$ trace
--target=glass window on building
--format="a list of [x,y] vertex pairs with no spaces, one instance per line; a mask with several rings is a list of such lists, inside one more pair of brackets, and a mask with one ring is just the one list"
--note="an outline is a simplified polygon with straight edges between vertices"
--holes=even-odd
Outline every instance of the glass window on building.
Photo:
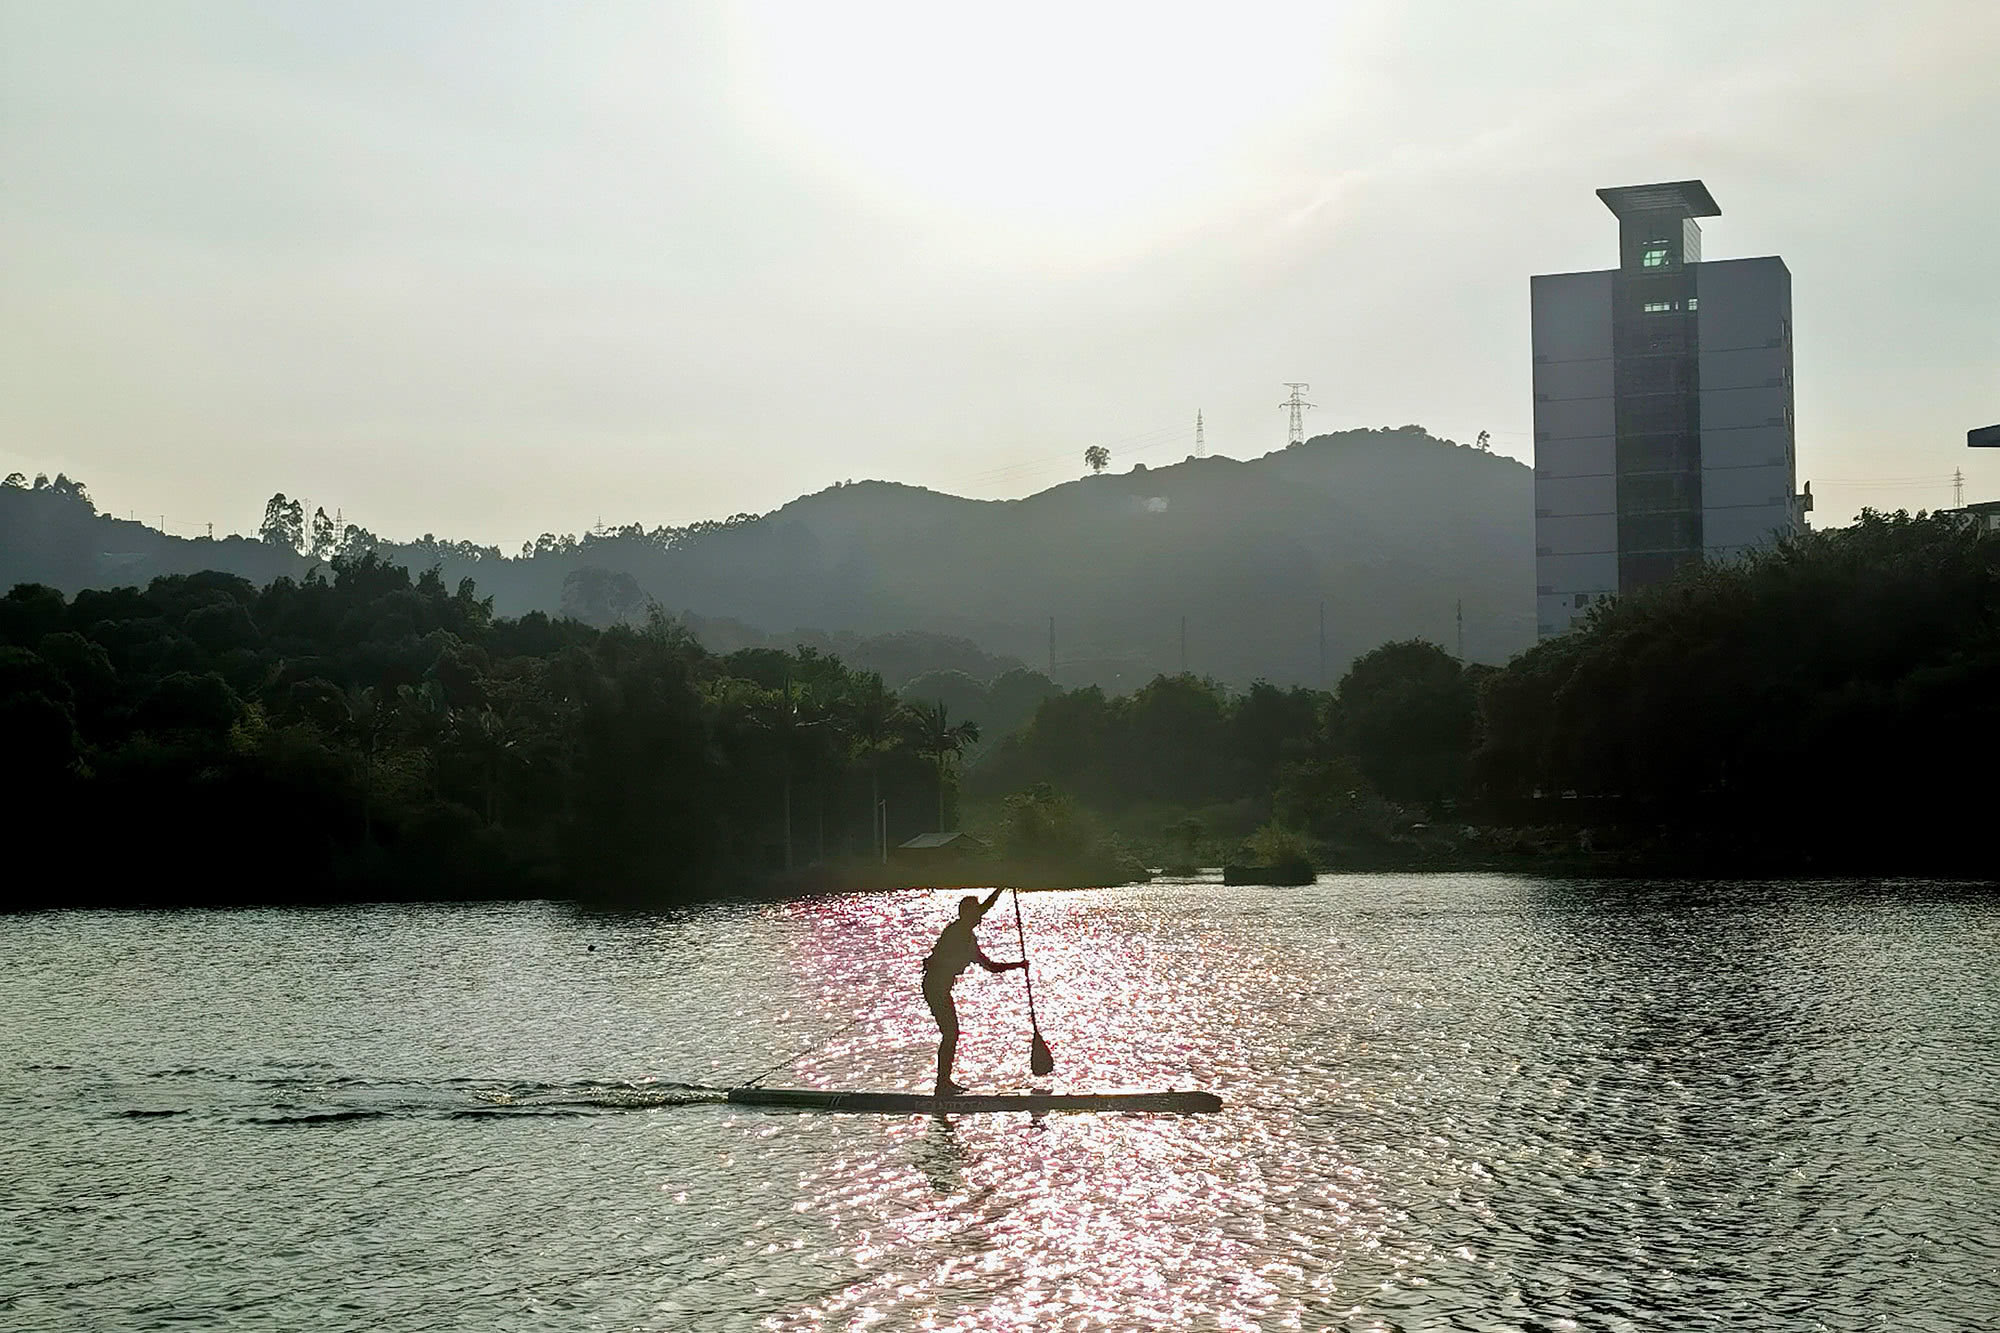
[[1642,250],[1641,267],[1652,268],[1664,267],[1670,264],[1670,242],[1665,239],[1654,239],[1646,242]]

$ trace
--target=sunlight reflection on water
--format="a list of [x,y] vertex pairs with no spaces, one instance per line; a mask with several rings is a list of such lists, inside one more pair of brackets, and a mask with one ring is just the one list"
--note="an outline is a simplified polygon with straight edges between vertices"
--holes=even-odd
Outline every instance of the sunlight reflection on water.
[[[774,1086],[924,1089],[936,1038],[917,988],[919,962],[957,895],[880,895],[646,916],[603,916],[538,905],[18,917],[0,938],[0,1095],[16,1140],[0,1195],[0,1323],[10,1328],[291,1328],[1250,1329],[1833,1328],[1978,1326],[2000,1295],[2000,1061],[2000,899],[1936,885],[1562,885],[1491,876],[1346,876],[1294,891],[1179,883],[1024,898],[1042,1027],[1057,1053],[1054,1090],[1213,1088],[1227,1099],[1220,1116],[828,1116],[684,1103],[814,1045]],[[961,986],[961,1080],[985,1088],[1029,1085],[1021,980],[973,972]],[[980,933],[992,957],[1016,952],[1005,900]]]

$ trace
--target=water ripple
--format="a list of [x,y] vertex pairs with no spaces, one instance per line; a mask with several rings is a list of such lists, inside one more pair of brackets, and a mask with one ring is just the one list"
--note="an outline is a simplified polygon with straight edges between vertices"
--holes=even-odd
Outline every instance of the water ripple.
[[[10,1329],[1172,1329],[1977,1328],[2000,1300],[2000,988],[1993,985],[2000,903],[1990,892],[1923,884],[1559,885],[1494,876],[1349,876],[1292,891],[1180,883],[1026,898],[1043,1028],[1059,1057],[1053,1089],[1212,1087],[1229,1103],[1221,1116],[825,1116],[713,1104],[721,1087],[804,1051],[773,1083],[922,1089],[935,1037],[917,990],[917,965],[954,895],[881,895],[648,916],[592,915],[550,905],[51,915],[13,918],[0,942],[0,1104],[13,1134],[0,1197],[0,1323]],[[972,977],[962,987],[963,1073],[984,1086],[1030,1085],[1019,979]]]

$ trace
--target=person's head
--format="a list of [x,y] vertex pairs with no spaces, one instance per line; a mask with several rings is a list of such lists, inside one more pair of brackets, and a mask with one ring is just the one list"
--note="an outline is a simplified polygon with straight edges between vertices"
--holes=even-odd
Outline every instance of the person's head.
[[975,920],[981,915],[981,901],[976,895],[967,895],[961,898],[959,905],[959,914],[962,919]]

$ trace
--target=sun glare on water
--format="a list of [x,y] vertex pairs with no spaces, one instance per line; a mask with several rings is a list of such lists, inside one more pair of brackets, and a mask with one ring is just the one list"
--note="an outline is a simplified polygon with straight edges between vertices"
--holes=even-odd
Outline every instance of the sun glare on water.
[[1325,70],[1313,68],[1336,8],[1258,5],[1205,10],[1028,3],[997,9],[910,3],[822,6],[762,5],[743,11],[738,36],[745,69],[741,85],[757,121],[857,189],[893,204],[1008,222],[1086,224],[1165,205],[1203,190],[1205,176],[1242,167],[1261,141],[1295,117]]

